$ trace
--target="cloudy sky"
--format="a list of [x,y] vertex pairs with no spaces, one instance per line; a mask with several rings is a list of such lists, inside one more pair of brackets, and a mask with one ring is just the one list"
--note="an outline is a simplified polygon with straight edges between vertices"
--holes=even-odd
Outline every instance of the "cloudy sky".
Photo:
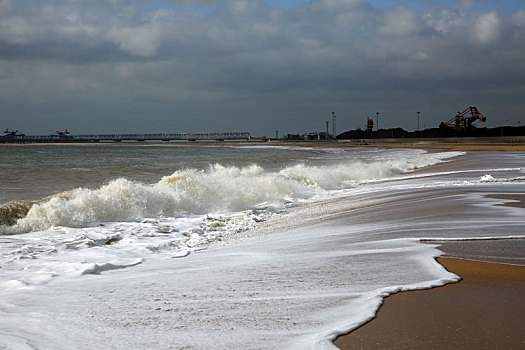
[[380,112],[380,128],[401,127],[413,131],[417,125],[416,111],[421,111],[421,126],[434,127],[469,105],[476,105],[488,119],[485,126],[525,124],[525,1],[519,0],[281,0],[136,0],[0,0],[0,125],[34,134],[47,134],[67,127],[72,133],[249,131],[254,136],[272,136],[276,133],[322,131],[332,111],[336,112],[338,132],[364,126],[367,117]]

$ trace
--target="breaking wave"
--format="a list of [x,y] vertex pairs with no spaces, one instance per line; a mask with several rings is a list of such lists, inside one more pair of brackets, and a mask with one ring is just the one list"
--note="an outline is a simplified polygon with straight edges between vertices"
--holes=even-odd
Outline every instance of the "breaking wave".
[[37,202],[10,202],[0,207],[0,214],[4,216],[0,233],[9,234],[43,230],[56,226],[79,228],[95,226],[105,222],[139,221],[151,217],[180,217],[192,214],[228,213],[257,208],[283,209],[286,204],[319,198],[329,195],[331,191],[353,187],[363,181],[385,178],[398,175],[416,168],[427,166],[461,154],[457,152],[444,153],[401,155],[396,159],[382,159],[369,162],[357,159],[326,166],[315,166],[300,164],[284,168],[279,171],[268,171],[257,165],[243,167],[212,165],[206,170],[189,169],[178,171],[161,179],[157,184],[146,184],[121,178],[112,181],[97,189],[78,188],[69,192],[49,197]]

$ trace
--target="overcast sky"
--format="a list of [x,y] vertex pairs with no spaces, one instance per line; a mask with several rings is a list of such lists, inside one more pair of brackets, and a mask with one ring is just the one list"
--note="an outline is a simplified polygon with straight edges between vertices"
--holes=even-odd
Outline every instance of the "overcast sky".
[[366,118],[380,112],[379,127],[399,127],[414,131],[417,125],[417,111],[421,111],[421,126],[434,127],[470,105],[476,105],[487,118],[486,126],[525,124],[525,1],[483,0],[375,0],[174,0],[170,1],[94,0],[0,0],[0,125],[34,134],[47,134],[67,127],[72,133],[249,131],[253,136],[315,131],[322,131],[333,110],[337,114],[337,133],[365,125]]

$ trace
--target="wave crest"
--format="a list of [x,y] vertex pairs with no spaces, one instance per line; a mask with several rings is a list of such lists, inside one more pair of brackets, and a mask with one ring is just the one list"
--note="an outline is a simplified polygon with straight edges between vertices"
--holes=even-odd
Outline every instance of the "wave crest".
[[9,220],[1,221],[2,225],[12,225],[15,221],[17,225],[7,229],[8,233],[18,233],[46,229],[54,226],[79,227],[90,227],[105,222],[138,221],[150,217],[178,217],[190,214],[223,213],[236,212],[259,207],[282,208],[286,202],[294,202],[329,193],[329,191],[348,188],[362,181],[380,179],[441,161],[445,156],[437,154],[420,154],[415,157],[404,157],[367,162],[355,159],[337,164],[322,166],[300,164],[284,168],[275,172],[268,171],[257,165],[244,167],[224,166],[216,163],[205,170],[189,169],[178,171],[164,177],[157,183],[151,185],[119,178],[97,189],[89,189],[79,188],[69,192],[49,197],[44,200],[21,205],[10,204],[18,214],[10,216]]

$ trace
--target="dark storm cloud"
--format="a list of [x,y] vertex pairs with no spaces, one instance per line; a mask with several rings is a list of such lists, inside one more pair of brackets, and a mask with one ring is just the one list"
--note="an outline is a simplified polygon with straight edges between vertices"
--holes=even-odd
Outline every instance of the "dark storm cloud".
[[412,127],[414,110],[421,110],[431,127],[469,104],[477,104],[495,125],[523,109],[525,75],[522,62],[525,52],[525,10],[503,14],[494,10],[474,11],[464,0],[448,6],[436,4],[423,10],[404,6],[380,9],[363,0],[322,0],[307,2],[290,9],[272,7],[269,2],[248,0],[205,1],[54,1],[50,4],[29,0],[24,2],[0,0],[0,108],[3,127],[16,127],[32,132],[45,132],[64,126],[79,132],[128,131],[178,131],[248,130],[255,134],[273,134],[274,129],[291,131],[321,130],[331,111],[337,109],[341,127],[348,129],[362,124],[365,117],[380,109],[385,118],[382,125]]

